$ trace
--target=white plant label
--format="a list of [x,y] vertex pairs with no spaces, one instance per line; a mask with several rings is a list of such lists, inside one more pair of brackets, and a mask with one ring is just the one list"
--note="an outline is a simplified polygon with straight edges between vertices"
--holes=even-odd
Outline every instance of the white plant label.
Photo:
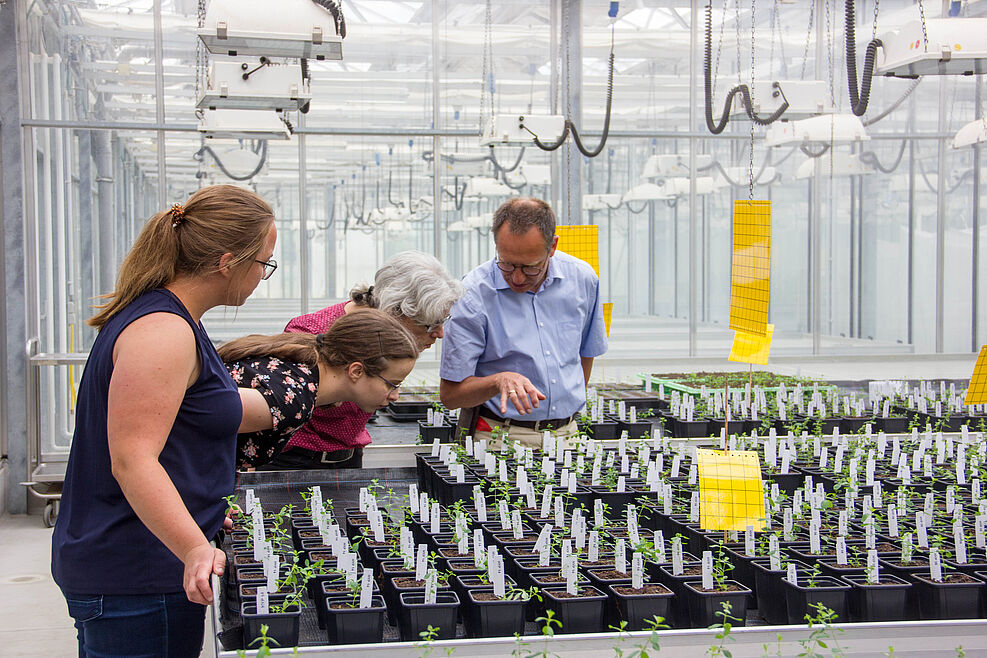
[[431,457],[439,457],[440,453],[440,440],[436,438],[433,440],[431,450]]
[[937,547],[933,547],[930,551],[929,555],[930,577],[934,582],[942,582],[943,578],[941,556]]
[[704,551],[702,555],[701,565],[702,583],[702,588],[705,590],[713,590],[713,557],[711,551]]
[[681,575],[683,571],[683,552],[681,538],[677,536],[672,538],[671,543],[672,563],[673,575]]
[[681,456],[677,453],[673,458],[672,462],[671,471],[670,477],[675,478],[679,477],[679,472],[681,464]]
[[477,515],[477,519],[479,523],[487,523],[487,509],[484,494],[478,485],[474,490],[476,492],[474,499]]
[[654,532],[653,539],[653,543],[658,563],[664,563],[666,560],[666,552],[663,531],[659,530]]
[[780,472],[782,474],[789,474],[790,469],[791,457],[790,452],[786,451],[782,453],[782,458]]
[[589,537],[588,560],[591,562],[597,562],[599,559],[599,532],[594,530],[589,532]]
[[520,512],[518,509],[514,509],[511,513],[511,529],[513,532],[513,536],[515,540],[519,540],[523,538],[524,534],[524,528],[521,522]]
[[694,523],[698,523],[700,519],[700,498],[699,491],[693,491],[691,495],[690,506],[690,521]]
[[954,523],[954,528],[953,532],[954,536],[955,562],[959,564],[967,564],[967,550],[966,539],[963,532],[962,522]]
[[547,484],[544,488],[542,497],[542,501],[540,513],[541,517],[548,517],[551,513],[551,506],[553,498],[553,489],[551,484]]
[[556,496],[554,502],[554,515],[555,525],[558,527],[563,527],[565,523],[564,509],[564,505],[562,496]]
[[793,519],[792,508],[786,507],[783,512],[783,532],[786,541],[790,541],[794,538],[793,527]]
[[502,499],[498,501],[498,510],[500,519],[501,529],[503,531],[508,531],[512,529],[510,516],[506,499]]
[[793,585],[798,585],[798,582],[796,565],[790,562],[787,566],[787,571],[786,580]]
[[553,524],[545,524],[540,532],[533,551],[540,552],[546,549],[549,545],[553,528]]
[[420,495],[419,506],[419,521],[424,524],[429,522],[429,508],[430,510],[428,494],[423,491]]
[[915,522],[917,537],[917,543],[920,548],[929,548],[926,524],[926,518],[923,512],[920,511],[916,513],[916,524]]
[[838,565],[845,565],[848,563],[847,556],[847,549],[845,537],[841,536],[837,538],[836,549],[836,555],[837,553],[836,561]]
[[772,571],[777,571],[781,569],[779,541],[776,535],[769,535],[769,549],[768,547],[770,564],[769,566]]
[[474,563],[477,568],[482,568],[484,559],[485,549],[482,529],[478,528],[474,530],[473,537],[473,545]]
[[880,481],[875,481],[873,484],[872,494],[873,500],[873,505],[875,509],[879,509],[883,508],[883,489],[882,485]]
[[367,609],[371,607],[373,588],[373,571],[369,569],[365,569],[361,579],[359,605],[359,609]]
[[492,576],[492,580],[494,588],[494,595],[502,599],[506,596],[506,586],[504,569],[503,564],[503,556],[497,555],[494,561],[495,565],[495,569]]
[[420,581],[424,579],[427,569],[427,549],[425,544],[419,544],[417,548],[415,576],[415,581]]
[[842,510],[839,512],[838,523],[838,535],[842,537],[847,535],[848,527],[848,516],[846,510]]
[[408,499],[409,505],[412,514],[417,514],[419,511],[418,488],[416,484],[413,483],[409,485],[409,494],[408,492],[409,500]]
[[430,512],[430,534],[438,534],[440,527],[440,515],[438,502],[432,502]]
[[753,527],[754,526],[748,525],[745,530],[744,538],[745,548],[745,554],[752,557],[755,553],[755,539]]
[[632,558],[632,587],[639,590],[639,589],[643,588],[643,558],[641,554],[637,552],[634,552]]
[[424,603],[427,605],[433,605],[436,603],[437,593],[437,572],[433,569],[429,569],[425,577],[425,596]]
[[819,554],[821,551],[819,525],[814,521],[809,523],[810,547],[810,552],[813,554]]
[[626,546],[624,538],[619,538],[616,543],[615,550],[615,570],[621,573],[627,574],[626,551]]
[[868,583],[875,584],[880,582],[879,568],[877,551],[872,549],[867,551],[867,558],[866,579]]
[[269,589],[265,586],[261,586],[257,588],[256,596],[257,606],[257,614],[265,615],[270,613],[269,594]]
[[979,514],[975,519],[975,538],[976,546],[979,550],[985,548],[985,524],[987,524],[987,517]]
[[897,508],[896,504],[891,504],[888,508],[888,524],[889,536],[896,539],[899,535],[899,530]]
[[625,476],[621,475],[617,478],[616,493],[625,493],[626,489],[626,485]]

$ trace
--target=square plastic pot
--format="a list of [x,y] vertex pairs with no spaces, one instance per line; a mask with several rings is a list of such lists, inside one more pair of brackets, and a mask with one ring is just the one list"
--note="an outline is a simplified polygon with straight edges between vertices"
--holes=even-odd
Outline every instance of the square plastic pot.
[[382,597],[378,595],[371,598],[371,607],[365,609],[349,607],[343,607],[333,608],[334,604],[344,603],[348,606],[351,602],[352,598],[331,598],[326,600],[326,626],[328,639],[330,644],[346,644],[377,643],[382,642],[384,619],[387,609]]
[[460,601],[454,591],[438,591],[435,603],[425,603],[425,592],[402,592],[399,597],[397,618],[402,641],[420,641],[420,633],[426,631],[429,625],[437,629],[436,639],[454,639],[456,635],[456,625]]

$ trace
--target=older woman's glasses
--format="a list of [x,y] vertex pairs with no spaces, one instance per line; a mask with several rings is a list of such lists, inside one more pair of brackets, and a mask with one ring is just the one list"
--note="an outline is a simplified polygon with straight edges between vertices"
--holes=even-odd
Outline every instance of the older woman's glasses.
[[276,260],[272,259],[268,261],[263,261],[255,259],[254,258],[254,262],[261,264],[263,268],[262,280],[266,280],[270,278],[278,267],[278,264]]
[[418,323],[425,328],[425,332],[429,334],[435,333],[441,329],[445,323],[451,319],[451,314],[448,314],[438,322],[432,324]]

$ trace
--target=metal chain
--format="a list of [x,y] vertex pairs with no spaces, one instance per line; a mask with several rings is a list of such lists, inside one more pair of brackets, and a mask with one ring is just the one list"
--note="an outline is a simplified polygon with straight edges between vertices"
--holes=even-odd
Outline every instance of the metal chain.
[[879,5],[880,0],[875,0],[873,16],[872,37],[872,41],[876,39]]
[[[572,116],[571,105],[572,91],[569,87],[572,77],[571,73],[573,64],[571,56],[570,39],[565,37],[572,33],[572,18],[571,3],[566,1],[564,21],[562,21],[563,29],[562,38],[565,44],[565,51],[564,56],[566,76],[566,108],[565,119],[570,121]],[[572,156],[573,146],[571,142],[564,147],[566,184],[567,196],[566,217],[567,224],[578,224],[577,218],[571,217],[569,212],[572,207]]]
[[[750,53],[751,57],[750,86],[750,96],[751,110],[754,111],[755,104],[754,97],[755,69],[755,6],[756,0],[751,0],[751,32]],[[750,124],[749,172],[749,200],[753,202],[754,174],[754,130],[755,122],[751,119]]]
[[832,27],[832,20],[830,8],[830,0],[825,0],[824,5],[825,8],[827,55],[828,79],[831,104],[834,108],[836,104],[835,92],[834,73]]
[[741,0],[735,0],[735,27],[736,35],[737,57],[736,70],[738,84],[742,84],[741,63],[741,55],[743,51],[741,44],[741,24],[740,11],[739,9]]
[[774,0],[772,7],[770,22],[771,24],[771,32],[769,56],[768,60],[769,62],[769,69],[768,73],[770,78],[772,71],[770,67],[773,67],[774,57],[775,40],[778,8],[780,0]]
[[[716,87],[718,75],[718,70],[723,42],[723,37],[725,22],[725,18],[728,7],[728,0],[724,0],[723,5],[723,13],[721,17],[721,20],[714,67],[711,92],[711,96],[715,98]],[[712,1],[713,0],[709,0],[711,5]]]
[[800,76],[800,80],[805,78],[805,71],[808,58],[809,48],[814,22],[815,0],[810,0],[810,9],[806,40],[805,41],[805,47],[802,62]]
[[918,0],[918,4],[920,15],[922,29],[923,35],[923,43],[927,51],[928,49],[928,40],[926,24],[925,14],[922,0]]
[[[195,83],[195,99],[197,103],[200,98],[202,82],[204,78],[207,64],[206,59],[205,49],[201,39],[196,38],[196,60]],[[205,25],[206,5],[206,0],[198,0],[197,9],[197,27],[201,28]]]
[[486,0],[485,16],[484,23],[484,39],[482,51],[481,96],[479,123],[479,134],[482,136],[485,126],[485,117],[487,110],[488,97],[489,95],[490,112],[491,118],[493,115],[493,103],[492,92],[488,93],[492,55],[492,19],[491,0]]

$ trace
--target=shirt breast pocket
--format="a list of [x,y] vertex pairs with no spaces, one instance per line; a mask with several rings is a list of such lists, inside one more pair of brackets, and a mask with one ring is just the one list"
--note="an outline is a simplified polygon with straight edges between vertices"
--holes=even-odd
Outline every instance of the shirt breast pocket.
[[568,320],[559,324],[559,334],[558,338],[560,342],[561,354],[563,356],[578,355],[581,346],[582,332],[583,324],[578,320]]

